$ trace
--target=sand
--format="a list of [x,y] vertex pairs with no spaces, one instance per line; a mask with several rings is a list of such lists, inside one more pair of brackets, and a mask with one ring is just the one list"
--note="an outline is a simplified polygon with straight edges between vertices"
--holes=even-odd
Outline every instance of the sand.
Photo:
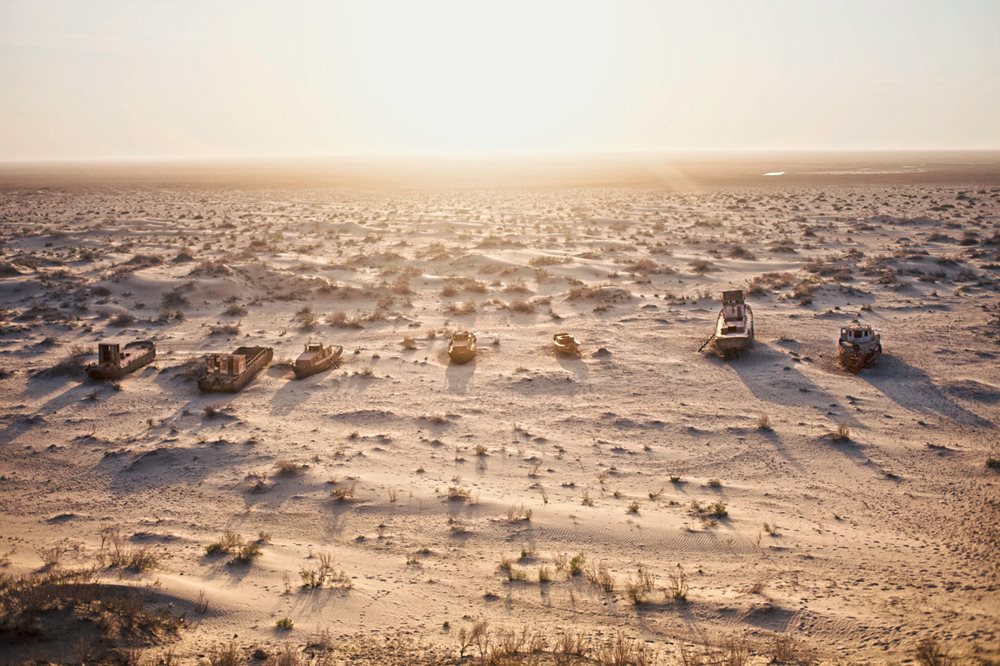
[[[346,189],[325,187],[9,182],[0,193],[0,573],[33,576],[59,547],[55,571],[97,564],[100,583],[141,588],[148,604],[186,618],[177,636],[134,642],[149,659],[169,649],[183,662],[198,662],[229,641],[243,654],[276,655],[285,644],[349,663],[456,663],[459,631],[484,618],[492,630],[529,628],[550,640],[572,629],[599,644],[622,631],[667,664],[679,662],[681,645],[745,643],[751,663],[768,663],[777,637],[789,636],[802,660],[826,663],[900,663],[928,638],[973,664],[1000,660],[1000,475],[986,460],[1000,457],[1000,299],[1000,184],[882,183],[874,175],[866,185],[854,181],[736,188]],[[202,395],[192,379],[201,355],[250,344],[274,347],[275,363],[238,395]],[[742,287],[757,316],[757,344],[735,361],[698,349],[712,332],[722,290]],[[67,357],[93,361],[98,341],[155,340],[157,361],[116,384],[89,381]],[[10,634],[0,642],[0,661],[84,659],[108,650],[71,629],[42,638]],[[881,331],[885,353],[877,367],[852,376],[835,363],[838,327],[857,318]],[[296,382],[288,364],[310,339],[344,345],[344,362],[333,370]],[[128,548],[147,548],[158,562],[141,572],[98,559],[110,527]],[[260,545],[248,565],[205,550],[229,529]],[[447,334],[460,328],[477,332],[479,356],[466,366],[448,363]],[[580,357],[556,356],[551,335],[570,331],[583,343]],[[319,589],[303,589],[302,571],[318,568],[328,554],[334,575]],[[671,579],[686,577],[686,600],[673,599]],[[582,552],[584,573],[572,575],[568,561]]]

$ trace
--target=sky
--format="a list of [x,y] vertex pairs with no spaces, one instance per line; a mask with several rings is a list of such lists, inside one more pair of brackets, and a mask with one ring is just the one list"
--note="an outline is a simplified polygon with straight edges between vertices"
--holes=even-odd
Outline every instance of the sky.
[[510,155],[701,151],[1000,149],[1000,0],[699,0],[505,0],[337,0],[281,2],[254,0],[0,0],[0,160],[175,159],[440,155]]

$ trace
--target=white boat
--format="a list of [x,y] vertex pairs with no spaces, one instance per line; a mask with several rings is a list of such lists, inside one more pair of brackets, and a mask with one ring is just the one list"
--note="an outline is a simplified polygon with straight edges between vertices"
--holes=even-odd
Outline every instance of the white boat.
[[723,306],[719,314],[714,339],[715,347],[723,353],[726,359],[738,357],[739,353],[751,345],[754,338],[754,331],[753,312],[751,307],[745,303],[742,290],[723,291]]
[[839,361],[849,371],[856,374],[862,369],[874,366],[877,362],[882,352],[880,334],[874,331],[870,325],[855,322],[841,328],[838,347],[839,351]]

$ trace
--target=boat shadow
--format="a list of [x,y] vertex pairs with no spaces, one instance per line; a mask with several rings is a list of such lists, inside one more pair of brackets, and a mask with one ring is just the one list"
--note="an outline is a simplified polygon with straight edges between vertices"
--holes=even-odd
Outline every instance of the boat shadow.
[[993,428],[995,424],[956,403],[941,390],[937,386],[926,372],[898,357],[883,353],[878,364],[859,373],[858,378],[865,381],[899,406],[909,411],[924,415],[945,418],[967,425],[988,428]]
[[298,407],[308,401],[314,391],[336,385],[337,379],[330,380],[330,376],[337,371],[339,364],[330,369],[302,379],[295,378],[293,374],[276,376],[278,380],[282,382],[278,388],[273,391],[270,399],[271,413],[277,416],[286,416]]
[[563,369],[574,374],[577,382],[584,383],[588,380],[589,370],[584,360],[578,356],[570,356],[556,352],[557,361]]
[[840,423],[856,426],[861,424],[848,413],[840,401],[797,369],[793,360],[786,354],[765,343],[757,340],[752,348],[733,361],[724,361],[721,357],[710,356],[718,365],[730,367],[755,397],[762,402],[794,407],[810,406]]
[[463,364],[448,363],[445,372],[445,383],[447,391],[453,393],[467,393],[478,363],[478,358],[473,358],[470,362]]
[[13,415],[11,422],[0,430],[0,445],[8,444],[23,434],[31,430],[36,426],[45,424],[46,417],[54,416],[61,410],[71,405],[78,405],[84,409],[87,405],[99,406],[101,398],[111,393],[115,390],[110,382],[103,382],[90,380],[75,381],[69,386],[62,390],[58,388],[43,394],[50,396],[46,401],[33,410],[32,414]]

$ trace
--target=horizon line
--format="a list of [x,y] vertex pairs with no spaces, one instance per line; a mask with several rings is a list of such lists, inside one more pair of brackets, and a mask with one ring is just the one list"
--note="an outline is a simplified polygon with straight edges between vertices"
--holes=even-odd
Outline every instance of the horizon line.
[[348,153],[334,154],[166,156],[55,157],[0,159],[0,166],[118,164],[203,164],[224,163],[310,161],[396,161],[419,160],[456,161],[489,161],[567,159],[585,157],[601,159],[622,158],[707,157],[742,156],[902,155],[921,155],[1000,154],[1000,147],[987,148],[793,148],[685,149],[603,151],[456,153]]

